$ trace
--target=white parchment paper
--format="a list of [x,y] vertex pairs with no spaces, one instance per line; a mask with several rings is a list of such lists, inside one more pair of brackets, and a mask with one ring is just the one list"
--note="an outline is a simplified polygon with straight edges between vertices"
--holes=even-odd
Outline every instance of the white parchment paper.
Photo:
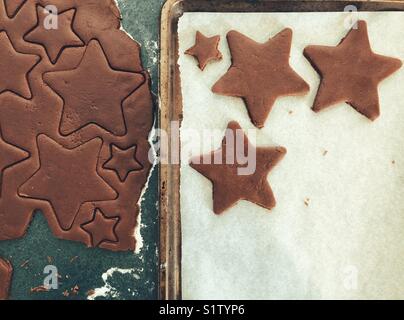
[[[253,299],[404,298],[404,68],[381,83],[379,90],[382,115],[373,123],[345,104],[340,104],[316,114],[310,110],[321,79],[302,54],[305,46],[313,44],[324,45],[337,45],[346,34],[346,13],[295,13],[241,14],[187,13],[179,21],[180,56],[179,60],[182,82],[184,113],[181,137],[183,146],[195,143],[189,130],[221,129],[215,136],[215,145],[203,147],[203,153],[218,148],[228,122],[236,119],[245,130],[254,129],[241,99],[216,95],[209,89],[227,70],[232,62],[225,37],[228,31],[235,29],[262,43],[286,27],[291,27],[294,31],[290,64],[311,86],[311,92],[303,97],[286,97],[277,101],[263,129],[256,131],[258,146],[282,145],[288,149],[288,154],[268,177],[277,201],[276,209],[268,211],[248,202],[242,201],[221,216],[214,215],[212,209],[212,183],[186,164],[181,165],[181,205],[183,240],[183,297],[187,299]],[[399,12],[379,12],[375,13],[360,13],[360,18],[367,21],[372,48],[377,53],[404,59],[404,14]],[[182,53],[194,44],[197,29],[209,37],[220,33],[222,39],[220,47],[224,57],[222,61],[208,65],[204,72],[199,71],[195,59]]]

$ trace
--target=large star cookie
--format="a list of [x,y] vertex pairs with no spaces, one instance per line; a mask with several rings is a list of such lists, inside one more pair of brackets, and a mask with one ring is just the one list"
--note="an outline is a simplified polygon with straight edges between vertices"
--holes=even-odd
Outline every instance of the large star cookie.
[[312,109],[317,112],[341,102],[345,102],[349,104],[356,110],[371,120],[375,120],[380,114],[378,91],[378,84],[384,79],[396,71],[402,66],[402,62],[398,59],[388,57],[376,54],[372,52],[368,36],[366,21],[358,21],[357,28],[353,28],[341,42],[338,46],[334,47],[326,46],[309,46],[305,48],[304,54],[319,73],[321,77],[321,83]]
[[243,98],[247,107],[251,120],[256,127],[262,128],[277,98],[285,96],[306,94],[309,90],[309,85],[289,66],[289,59],[291,47],[292,35],[292,29],[285,29],[279,33],[265,43],[258,43],[236,31],[231,31],[227,34],[227,38],[232,56],[232,65],[224,76],[213,86],[212,91],[218,94]]
[[71,228],[73,222],[82,204],[91,201],[116,199],[117,193],[101,178],[97,172],[97,168],[98,158],[102,143],[101,139],[95,139],[72,150],[66,149],[51,139],[45,136],[38,137],[38,145],[40,156],[40,169],[21,187],[19,191],[22,196],[49,201],[61,226],[65,230]]
[[230,122],[226,131],[226,135],[222,142],[221,148],[209,154],[194,158],[191,161],[190,166],[207,178],[213,183],[213,210],[215,214],[220,214],[234,205],[240,200],[246,200],[270,210],[276,205],[275,198],[267,179],[268,174],[281,160],[286,153],[286,149],[282,147],[273,147],[257,148],[253,147],[237,122]]
[[83,58],[78,67],[72,70],[51,72],[44,75],[44,81],[59,94],[64,99],[64,107],[61,125],[61,133],[68,135],[83,127],[92,123],[97,124],[106,130],[118,135],[125,135],[126,129],[123,115],[122,104],[125,99],[145,81],[144,75],[138,73],[126,72],[114,70],[110,67],[102,49],[97,41],[91,41],[87,48]]

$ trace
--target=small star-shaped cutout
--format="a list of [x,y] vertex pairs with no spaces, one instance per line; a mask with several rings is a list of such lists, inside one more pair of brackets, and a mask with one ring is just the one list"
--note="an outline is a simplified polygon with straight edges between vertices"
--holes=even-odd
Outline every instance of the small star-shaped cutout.
[[52,63],[56,63],[59,56],[64,48],[84,45],[80,38],[74,33],[72,26],[75,13],[74,9],[66,11],[57,15],[58,24],[57,29],[50,29],[46,28],[46,19],[51,13],[45,8],[39,6],[37,7],[38,23],[37,27],[26,35],[24,39],[30,42],[40,44],[44,46],[49,57]]
[[[230,122],[224,139],[221,148],[208,155],[198,157],[191,160],[191,167],[213,182],[213,209],[215,214],[220,214],[234,205],[240,200],[246,200],[252,202],[269,210],[275,206],[276,202],[272,191],[267,179],[269,173],[286,154],[286,148],[278,147],[255,148],[250,143],[237,122]],[[240,160],[237,154],[247,155],[251,162],[247,164]],[[218,163],[216,159],[220,159],[222,163]],[[208,158],[211,164],[205,162]],[[239,169],[247,170],[243,173]],[[250,166],[255,164],[255,168]]]
[[89,44],[81,61],[78,67],[72,70],[51,72],[44,75],[44,81],[63,98],[64,104],[60,130],[63,135],[68,135],[90,124],[96,124],[108,131],[116,135],[124,135],[126,132],[126,128],[123,115],[122,104],[125,99],[141,85],[145,82],[143,74],[121,71],[117,71],[111,68],[102,48],[97,40],[93,40]]
[[378,84],[384,79],[400,68],[403,64],[400,60],[376,54],[372,52],[368,36],[366,21],[358,21],[357,25],[357,29],[352,29],[337,47],[323,46],[309,46],[305,48],[304,54],[319,73],[321,77],[321,83],[312,109],[317,112],[340,102],[346,102],[359,112],[371,120],[375,120],[380,114],[378,91]]
[[194,56],[198,60],[199,68],[203,71],[209,62],[216,60],[222,60],[222,55],[218,49],[218,47],[220,40],[220,36],[206,37],[201,32],[197,31],[196,36],[196,42],[194,46],[189,49],[184,53]]
[[29,99],[32,97],[28,81],[28,75],[29,73],[40,59],[38,56],[29,54],[23,54],[16,51],[13,46],[5,31],[1,31],[0,34],[0,72],[1,76],[0,81],[0,94],[6,91],[10,91],[24,98]]
[[121,149],[114,145],[112,145],[111,151],[111,158],[104,164],[104,168],[114,170],[117,174],[121,181],[124,182],[128,176],[130,172],[143,169],[143,166],[136,160],[136,153],[137,145],[127,149]]
[[116,242],[118,241],[117,237],[115,233],[115,229],[119,221],[119,217],[108,218],[104,214],[100,209],[96,209],[92,220],[86,223],[81,226],[91,237],[92,242],[92,246],[95,247],[99,246],[102,242]]
[[[0,129],[0,184],[2,181],[2,177],[4,170],[12,166],[13,165],[18,163],[28,158],[29,157],[29,153],[17,147],[6,142],[3,138]],[[0,197],[1,195],[1,185],[0,187]]]
[[218,94],[243,98],[246,104],[250,118],[255,126],[262,128],[275,102],[278,97],[304,94],[309,91],[309,85],[289,66],[289,59],[291,47],[292,35],[292,29],[285,29],[279,33],[265,43],[258,43],[236,31],[231,31],[227,34],[227,38],[232,56],[232,64],[227,73],[213,86],[212,91]]
[[97,174],[97,167],[98,159],[102,144],[101,140],[96,138],[74,149],[67,149],[57,143],[45,135],[41,135],[38,139],[38,145],[40,161],[40,168],[31,178],[20,187],[19,192],[22,196],[36,199],[45,200],[51,204],[60,225],[63,230],[67,230],[71,227],[76,216],[82,204],[86,202],[97,201],[112,200],[116,198],[116,192]]

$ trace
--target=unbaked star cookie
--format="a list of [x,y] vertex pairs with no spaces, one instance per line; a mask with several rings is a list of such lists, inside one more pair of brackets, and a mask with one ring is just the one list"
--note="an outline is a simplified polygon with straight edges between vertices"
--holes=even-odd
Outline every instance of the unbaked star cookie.
[[58,27],[54,29],[46,27],[46,19],[51,14],[45,7],[37,6],[37,16],[38,22],[37,27],[28,33],[24,38],[27,41],[43,45],[52,63],[56,63],[57,60],[63,49],[70,47],[81,46],[84,44],[79,37],[74,32],[72,27],[75,10],[73,9],[63,12],[55,16],[58,20]]
[[104,168],[114,170],[119,178],[121,182],[124,182],[130,173],[134,171],[141,170],[143,167],[136,158],[136,154],[137,146],[134,146],[127,149],[122,149],[112,144],[111,149],[111,156],[109,160],[104,164]]
[[282,147],[265,147],[256,148],[251,144],[246,136],[237,122],[229,122],[225,138],[223,139],[221,148],[209,154],[194,158],[191,161],[190,166],[211,181],[213,185],[213,210],[215,214],[220,214],[233,206],[240,200],[246,200],[254,203],[269,210],[273,208],[276,204],[275,198],[267,179],[269,173],[282,159],[286,153],[286,149]]
[[368,35],[366,21],[359,21],[356,28],[351,29],[346,37],[336,47],[312,45],[305,48],[304,54],[321,76],[321,83],[314,102],[313,110],[317,112],[341,102],[345,102],[349,104],[356,110],[371,120],[375,120],[380,114],[378,91],[378,85],[383,80],[399,69],[403,65],[401,60],[380,55],[373,52],[371,48]]
[[63,147],[45,135],[38,136],[38,145],[40,156],[40,168],[27,182],[20,187],[20,194],[24,197],[39,199],[48,201],[54,210],[58,221],[63,230],[67,230],[71,228],[82,204],[86,202],[100,200],[110,200],[115,199],[117,195],[115,191],[101,178],[96,169],[100,150],[102,143],[101,139],[96,138],[72,150]]
[[95,123],[111,133],[118,135],[125,135],[126,131],[124,119],[122,103],[138,88],[145,82],[145,78],[143,74],[117,70],[111,68],[103,50],[98,41],[93,40],[88,45],[79,66],[71,70],[51,72],[44,74],[44,81],[63,98],[64,104],[62,119],[60,129],[63,135],[68,135],[88,125]]
[[196,36],[196,41],[194,46],[190,48],[184,53],[194,56],[198,61],[199,68],[203,71],[209,62],[222,59],[222,55],[218,48],[220,40],[220,36],[206,37],[201,32],[197,31]]
[[91,239],[92,246],[96,247],[103,242],[117,242],[118,239],[115,233],[115,229],[119,221],[119,217],[107,217],[100,209],[96,209],[92,220],[82,225],[82,228],[90,235]]
[[306,94],[309,90],[309,85],[289,66],[289,59],[291,47],[292,35],[292,30],[287,28],[276,35],[265,43],[258,43],[236,31],[231,31],[227,34],[227,38],[232,56],[232,65],[224,76],[213,86],[212,91],[218,94],[243,98],[249,113],[251,120],[256,127],[262,128],[277,98],[284,96],[299,95]]

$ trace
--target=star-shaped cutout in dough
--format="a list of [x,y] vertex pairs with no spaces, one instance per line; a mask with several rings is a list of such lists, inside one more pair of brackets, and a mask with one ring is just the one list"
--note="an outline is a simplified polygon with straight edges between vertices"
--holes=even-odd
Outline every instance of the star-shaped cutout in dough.
[[46,28],[46,20],[51,13],[45,7],[37,6],[37,15],[38,23],[36,28],[27,34],[24,38],[27,41],[43,45],[52,63],[56,63],[59,56],[64,48],[69,47],[81,46],[85,44],[81,40],[75,33],[72,28],[74,18],[75,14],[75,10],[73,9],[63,12],[55,16],[54,19],[57,18],[58,25],[56,29],[50,28]]
[[28,74],[30,72],[40,59],[38,56],[29,54],[23,54],[16,51],[5,31],[1,31],[0,34],[0,75],[1,73],[0,82],[0,94],[6,91],[10,91],[26,99],[30,99],[32,96],[28,81]]
[[194,46],[190,48],[184,53],[194,56],[198,61],[199,68],[203,71],[209,62],[216,60],[222,60],[222,55],[218,48],[220,40],[220,36],[206,37],[201,32],[197,31],[196,36],[196,41]]
[[111,68],[101,46],[98,41],[92,40],[89,44],[78,67],[72,70],[51,72],[44,74],[44,81],[63,98],[64,104],[60,130],[63,135],[68,135],[90,124],[95,124],[116,135],[126,135],[126,128],[123,114],[122,105],[123,101],[131,95],[138,87],[144,83],[145,78],[142,74],[123,71],[118,71]]
[[13,18],[18,12],[20,10],[27,0],[5,0],[5,5],[7,12],[8,16],[11,18]]
[[38,143],[40,167],[36,173],[18,189],[21,196],[48,201],[51,204],[60,225],[63,230],[67,230],[71,227],[80,208],[83,203],[95,201],[114,200],[118,194],[98,175],[97,168],[97,164],[102,144],[101,139],[96,138],[74,149],[67,149],[45,135],[38,136]]
[[321,76],[321,83],[312,109],[317,112],[338,103],[345,102],[349,104],[360,113],[371,120],[375,120],[380,114],[378,91],[378,84],[384,79],[396,71],[402,66],[402,62],[398,59],[388,57],[376,54],[372,52],[368,36],[366,21],[357,21],[357,28],[351,29],[346,37],[336,47],[324,46],[309,46],[305,48],[304,54]]
[[[191,161],[190,166],[207,178],[213,183],[213,210],[215,214],[220,214],[234,205],[240,200],[246,200],[252,202],[269,210],[275,206],[276,202],[272,191],[267,179],[268,174],[281,160],[286,153],[286,149],[282,147],[273,147],[257,148],[253,147],[237,122],[230,122],[226,131],[226,135],[222,142],[221,148],[207,155],[194,158]],[[244,158],[238,155],[244,155],[248,156],[248,163]],[[208,158],[210,163],[206,163]]]
[[[3,139],[2,134],[0,129],[0,184],[2,181],[2,177],[4,170],[28,158],[29,157],[29,153],[13,145],[8,143]],[[0,186],[0,197],[1,195],[1,184]]]
[[127,149],[121,149],[114,145],[112,145],[111,150],[111,158],[104,164],[104,168],[114,170],[117,174],[122,183],[124,182],[128,176],[130,172],[143,169],[143,166],[136,160],[136,153],[137,145]]
[[95,209],[94,216],[92,220],[82,225],[81,228],[85,230],[91,237],[92,246],[95,247],[99,246],[102,242],[116,242],[118,241],[117,237],[115,233],[115,229],[119,221],[119,217],[108,218],[104,214],[100,209]]
[[259,128],[262,128],[277,98],[284,96],[301,95],[309,92],[309,85],[289,66],[289,60],[292,38],[292,30],[287,28],[276,35],[265,43],[258,43],[236,31],[231,31],[227,34],[227,38],[232,57],[232,65],[224,76],[213,86],[212,91],[218,94],[243,98],[247,107],[249,115],[253,124]]

